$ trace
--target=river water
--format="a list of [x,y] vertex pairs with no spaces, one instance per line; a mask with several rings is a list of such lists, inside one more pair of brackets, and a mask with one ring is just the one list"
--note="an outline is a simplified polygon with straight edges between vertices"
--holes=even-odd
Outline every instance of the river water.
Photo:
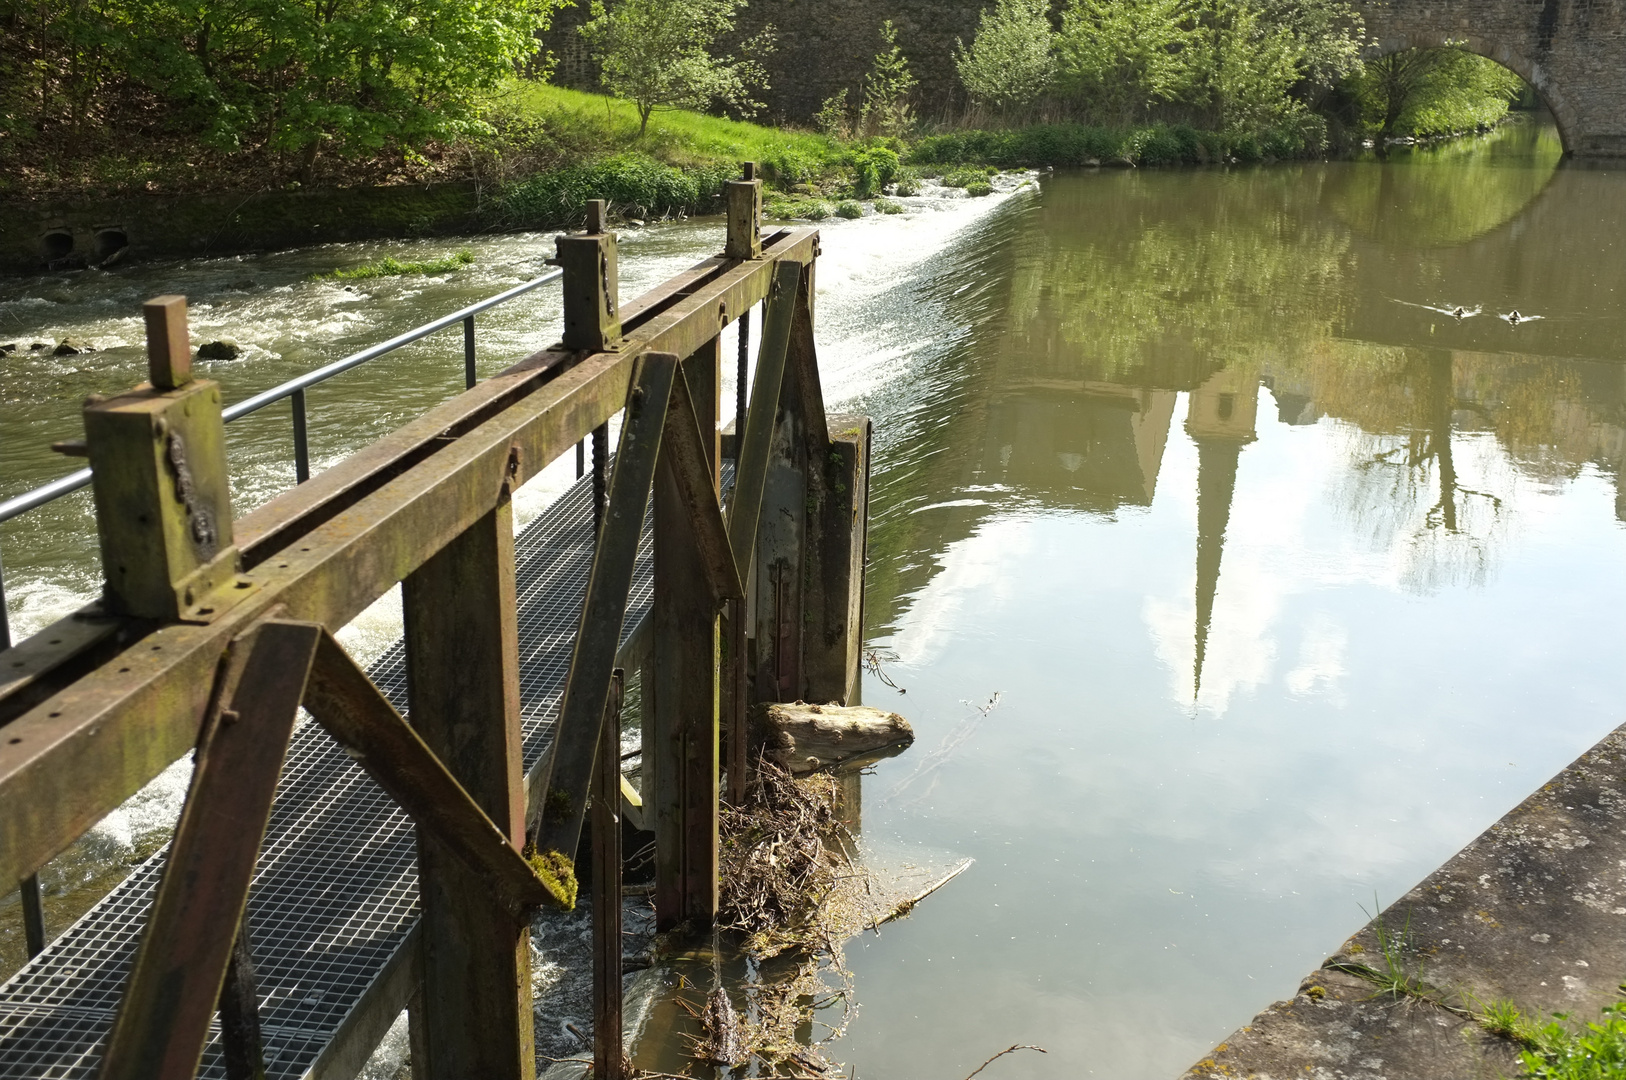
[[[866,633],[884,677],[867,677],[864,698],[910,717],[918,742],[863,779],[861,830],[874,847],[975,864],[913,912],[848,949],[861,1009],[833,1055],[865,1077],[959,1078],[1013,1042],[1046,1047],[993,1064],[984,1076],[1158,1078],[1176,1075],[1333,951],[1377,903],[1392,901],[1626,717],[1626,665],[1617,612],[1626,607],[1626,503],[1617,492],[1626,445],[1626,170],[1561,163],[1551,127],[1525,123],[1480,139],[1368,161],[1202,170],[1099,170],[1059,174],[985,200],[921,198],[902,217],[826,223],[819,277],[820,359],[831,403],[876,419]],[[44,444],[75,434],[78,399],[137,379],[140,299],[171,290],[192,296],[195,340],[226,334],[251,347],[243,360],[213,366],[232,400],[533,274],[551,241],[523,235],[470,241],[479,261],[460,275],[339,286],[305,281],[311,272],[381,254],[439,255],[456,244],[356,245],[244,259],[0,283],[0,343],[80,335],[112,348],[78,357],[9,356],[0,393],[0,496],[66,471]],[[460,386],[460,341],[454,333],[312,393],[312,444],[318,463],[334,460]],[[94,592],[94,555],[84,496],[0,528],[14,622],[25,632]],[[623,240],[624,296],[717,248],[715,221],[640,229]],[[250,506],[291,482],[285,412],[232,425],[238,501]],[[547,289],[482,326],[483,373],[557,337],[557,293]],[[184,776],[55,879],[62,890],[162,830]],[[350,636],[365,651],[399,625],[387,602]],[[570,478],[562,464],[531,505]]]

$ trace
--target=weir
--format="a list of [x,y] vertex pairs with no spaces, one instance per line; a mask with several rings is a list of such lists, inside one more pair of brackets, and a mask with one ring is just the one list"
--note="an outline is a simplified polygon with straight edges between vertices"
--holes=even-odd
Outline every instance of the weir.
[[[146,305],[151,383],[84,407],[89,456],[106,580],[105,597],[0,654],[0,880],[30,883],[37,870],[183,754],[194,754],[193,778],[173,841],[55,942],[31,941],[32,960],[0,989],[0,1077],[354,1077],[401,1008],[410,1006],[414,1077],[533,1077],[529,916],[538,907],[576,902],[575,862],[587,814],[592,812],[596,1076],[620,1076],[620,815],[655,832],[657,923],[702,927],[716,914],[718,802],[744,785],[745,710],[763,701],[850,699],[858,683],[870,423],[825,413],[813,336],[816,229],[760,234],[760,188],[750,169],[729,187],[726,249],[629,304],[618,303],[616,243],[596,202],[584,233],[559,238],[565,314],[564,337],[240,519],[231,514],[218,384],[191,378],[184,299],[166,296]],[[406,636],[363,673],[333,634],[400,583]],[[575,486],[516,537],[510,507],[514,491],[584,441]],[[620,774],[620,693],[632,671],[641,679],[644,746],[637,788]],[[727,431],[720,400],[721,330],[742,319],[739,396]],[[751,310],[764,312],[751,396],[744,393]],[[620,414],[619,446],[610,455],[609,422]]]

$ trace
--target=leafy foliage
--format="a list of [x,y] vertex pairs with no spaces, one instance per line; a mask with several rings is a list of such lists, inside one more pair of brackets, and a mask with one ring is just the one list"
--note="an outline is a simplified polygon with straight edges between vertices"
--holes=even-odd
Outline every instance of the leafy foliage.
[[1055,45],[1060,71],[1058,80],[1063,93],[1082,115],[1099,122],[1121,124],[1143,122],[1152,106],[1176,100],[1189,86],[1190,45],[1195,33],[1187,0],[1071,0],[1063,13],[1062,26]]
[[1487,126],[1501,119],[1524,85],[1518,76],[1489,60],[1455,48],[1401,51],[1368,63],[1350,83],[1358,104],[1361,125],[1367,132],[1381,138],[1437,135]]
[[731,162],[683,169],[663,164],[641,155],[629,153],[594,162],[572,166],[535,176],[509,187],[501,197],[505,219],[512,225],[535,227],[574,222],[583,217],[588,199],[601,198],[611,201],[611,211],[645,218],[702,210],[718,201],[724,183],[736,177],[736,166]]
[[0,0],[0,138],[9,148],[54,132],[86,137],[172,129],[225,152],[250,147],[300,154],[307,168],[324,149],[351,156],[483,131],[477,112],[480,99],[537,53],[537,36],[561,0],[405,0],[383,5],[360,0],[51,0],[40,3]]
[[1030,103],[1047,91],[1055,69],[1048,0],[997,0],[994,8],[983,11],[977,32],[969,49],[956,42],[956,69],[974,104],[1005,112]]
[[1556,1020],[1532,1032],[1529,1037],[1537,1046],[1522,1050],[1520,1055],[1527,1080],[1612,1080],[1626,1074],[1626,1003],[1617,1003],[1604,1008],[1601,1022],[1588,1023],[1583,1030],[1575,1031]]
[[773,50],[771,29],[743,44],[740,58],[716,56],[712,50],[718,38],[733,31],[736,13],[746,0],[617,0],[609,7],[601,0],[593,0],[590,20],[580,28],[602,69],[604,85],[613,93],[633,101],[639,110],[642,135],[655,108],[706,110],[719,102],[748,117],[763,106],[751,96],[768,85],[766,73],[757,58]]
[[897,29],[889,18],[880,25],[882,48],[875,56],[870,69],[865,77],[859,127],[865,135],[902,136],[909,131],[913,118],[909,95],[918,82],[909,70],[908,61],[897,42]]

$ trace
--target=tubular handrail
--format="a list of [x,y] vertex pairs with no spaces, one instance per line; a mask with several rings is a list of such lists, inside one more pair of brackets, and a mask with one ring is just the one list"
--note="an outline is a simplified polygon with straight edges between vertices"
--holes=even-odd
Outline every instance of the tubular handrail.
[[[468,331],[468,325],[477,314],[561,277],[563,271],[555,269],[534,279],[334,362],[289,380],[223,410],[223,420],[229,422],[255,412],[275,402],[298,394],[307,388],[436,332],[461,322],[466,326],[465,340],[466,350],[472,336]],[[0,503],[0,524],[88,485],[92,478],[91,469],[84,468]]]
[[430,322],[388,340],[297,377],[227,408],[223,412],[223,419],[228,422],[249,414],[308,387],[453,325],[562,276],[562,270],[555,269],[530,281]]

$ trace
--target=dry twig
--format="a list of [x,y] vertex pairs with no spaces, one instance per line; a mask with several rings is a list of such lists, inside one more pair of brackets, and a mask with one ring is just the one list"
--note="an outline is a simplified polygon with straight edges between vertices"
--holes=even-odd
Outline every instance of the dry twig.
[[1030,1050],[1042,1053],[1048,1053],[1045,1049],[1036,1045],[1026,1044],[1016,1044],[992,1056],[965,1079],[971,1080],[996,1060],[1006,1055],[1022,1050]]

